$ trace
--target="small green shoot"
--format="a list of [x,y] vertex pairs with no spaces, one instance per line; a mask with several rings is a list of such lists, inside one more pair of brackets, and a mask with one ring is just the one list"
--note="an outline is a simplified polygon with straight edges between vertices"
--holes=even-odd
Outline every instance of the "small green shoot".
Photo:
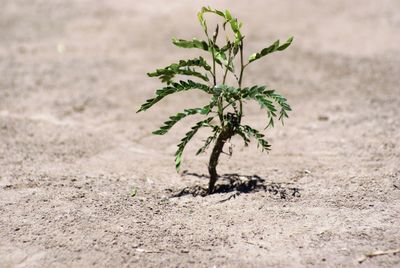
[[130,195],[131,197],[135,197],[137,195],[137,191],[138,191],[136,187],[133,187],[131,191],[130,190]]

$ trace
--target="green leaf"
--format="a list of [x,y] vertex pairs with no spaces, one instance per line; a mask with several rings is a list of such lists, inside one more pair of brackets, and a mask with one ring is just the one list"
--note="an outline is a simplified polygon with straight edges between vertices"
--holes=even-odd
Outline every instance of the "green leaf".
[[293,37],[290,37],[284,44],[280,46],[280,41],[278,40],[276,41],[270,46],[261,50],[261,52],[252,54],[249,58],[249,62],[252,62],[261,58],[269,54],[277,51],[281,51],[289,47],[293,40]]
[[206,21],[204,18],[204,14],[207,13],[213,13],[222,17],[225,19],[225,14],[221,11],[214,9],[213,9],[210,7],[202,7],[201,11],[197,13],[198,19],[203,29],[207,36],[208,36],[208,29]]
[[264,94],[265,90],[266,92],[266,87],[264,86],[259,86],[257,85],[250,88],[246,87],[241,89],[240,92],[242,98],[253,98],[257,95]]
[[216,44],[212,44],[210,47],[205,41],[199,40],[195,38],[191,41],[180,39],[174,39],[176,38],[172,39],[173,43],[174,44],[179,47],[186,48],[197,48],[206,51],[210,53],[213,53],[217,63],[222,66],[228,67],[231,72],[233,69],[233,63],[228,66],[228,62],[227,57],[223,50],[219,49],[219,48]]
[[251,88],[245,88],[241,90],[241,94],[243,98],[252,99],[256,101],[260,104],[261,108],[266,108],[268,111],[272,116],[276,116],[277,111],[272,101],[267,98],[270,96],[265,95],[266,90],[266,86],[254,86]]
[[209,78],[205,75],[190,68],[191,67],[199,67],[204,69],[209,72],[211,69],[210,65],[206,62],[204,58],[200,57],[195,59],[187,60],[181,60],[177,63],[174,63],[162,69],[158,69],[154,72],[146,74],[150,77],[157,77],[164,83],[170,84],[174,81],[171,80],[177,75],[184,75],[193,76],[201,79],[207,82],[209,81]]
[[177,122],[188,116],[197,114],[208,115],[211,111],[211,109],[215,106],[215,102],[213,102],[208,105],[207,105],[202,108],[185,109],[184,111],[177,114],[168,118],[171,120],[166,121],[162,127],[161,126],[159,130],[152,132],[152,133],[156,135],[163,135],[167,133]]
[[[279,114],[280,114],[278,120],[281,120],[283,125],[283,122],[284,118],[288,118],[288,116],[287,112],[292,110],[290,106],[287,102],[287,99],[282,96],[283,95],[278,94],[273,91],[267,91],[269,92],[265,92],[264,95],[269,97],[273,99],[277,103],[278,103],[281,108]],[[273,127],[273,122],[272,125]]]
[[131,197],[135,197],[137,195],[137,191],[138,191],[136,187],[135,187],[131,190],[130,195]]
[[225,25],[229,23],[230,26],[235,35],[235,39],[234,41],[235,47],[237,47],[241,41],[243,37],[240,31],[241,26],[242,28],[242,23],[237,20],[238,19],[233,17],[229,10],[227,10],[224,12],[221,11],[210,7],[203,7],[199,13],[198,12],[198,17],[201,24],[206,33],[207,33],[207,29],[206,22],[204,18],[204,14],[207,13],[213,13],[223,18],[224,19],[224,23],[223,24],[225,30]]
[[269,113],[268,115],[270,119],[268,124],[267,125],[265,129],[271,126],[272,127],[274,127],[274,117],[272,117]]
[[280,107],[279,116],[278,120],[282,120],[282,124],[284,118],[288,118],[288,112],[292,110],[290,106],[287,102],[287,99],[273,90],[269,90],[264,86],[254,86],[250,88],[245,88],[241,89],[241,97],[243,98],[256,100],[260,104],[262,108],[266,108],[268,111],[269,122],[267,127],[274,126],[274,120],[273,118],[277,116],[277,111],[278,111],[273,102],[277,103]]
[[249,142],[250,144],[250,139],[247,137],[245,131],[244,133],[241,127],[240,127],[235,129],[236,133],[237,134],[242,137],[245,146],[248,146]]
[[207,26],[206,22],[204,18],[204,14],[203,9],[199,12],[198,11],[197,17],[198,15],[198,19],[205,33],[207,34]]
[[191,41],[180,39],[173,38],[172,40],[173,44],[179,47],[186,48],[197,48],[205,51],[209,51],[209,47],[207,43],[207,42],[193,38],[192,41]]
[[213,88],[213,92],[215,97],[223,97],[228,103],[232,103],[240,99],[240,89],[235,87],[230,87],[226,85],[218,85]]
[[201,11],[197,14],[202,17],[204,21],[204,14],[207,13],[213,13],[217,15],[222,17],[222,18],[226,19],[226,17],[225,13],[219,10],[215,9],[212,8],[208,6],[209,7],[202,7]]
[[233,20],[233,18],[229,10],[226,10],[224,16],[225,17],[227,21]]
[[241,130],[243,132],[250,136],[254,137],[257,141],[258,142],[258,146],[261,146],[262,150],[270,150],[271,145],[264,139],[265,135],[259,132],[258,130],[254,129],[247,125],[244,125],[239,127]]
[[193,126],[189,132],[187,132],[185,136],[178,145],[178,149],[175,154],[175,160],[176,170],[179,171],[182,160],[182,158],[183,152],[188,142],[190,141],[200,128],[205,127],[210,127],[210,122],[212,121],[213,117],[211,117],[197,123]]
[[185,91],[193,89],[199,89],[207,93],[212,94],[210,87],[206,85],[192,81],[193,80],[190,80],[186,81],[181,81],[178,83],[173,83],[169,86],[163,88],[156,91],[156,96],[153,98],[146,100],[146,101],[140,108],[137,112],[145,111],[161,100],[167,96],[178,92]]
[[276,115],[277,110],[274,105],[272,101],[268,100],[265,96],[261,95],[256,95],[254,99],[258,101],[262,108],[266,108],[271,115],[275,117]]
[[233,48],[233,43],[232,43],[228,40],[226,45],[220,49],[221,52],[225,52],[232,48]]
[[292,44],[294,37],[290,37],[283,45],[279,46],[278,51],[282,51],[284,50]]

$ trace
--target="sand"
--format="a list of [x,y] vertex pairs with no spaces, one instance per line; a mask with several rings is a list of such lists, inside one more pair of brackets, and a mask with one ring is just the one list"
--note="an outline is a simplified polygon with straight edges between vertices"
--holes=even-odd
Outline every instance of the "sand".
[[[369,258],[359,265],[358,260],[368,252],[400,248],[400,5],[399,1],[317,1],[313,0],[295,1],[218,1],[215,7],[228,8],[245,23],[243,30],[247,38],[246,56],[279,39],[295,36],[294,45],[284,52],[274,54],[249,67],[244,85],[265,84],[276,89],[287,97],[293,109],[285,125],[265,132],[272,146],[271,153],[261,153],[254,144],[245,149],[239,139],[234,139],[233,156],[222,155],[218,169],[220,174],[237,173],[243,181],[248,176],[262,179],[269,190],[255,189],[247,193],[236,192],[218,193],[205,197],[188,195],[172,197],[186,187],[193,189],[207,185],[207,161],[210,154],[194,155],[208,132],[201,132],[186,149],[181,174],[175,173],[173,156],[178,142],[197,118],[189,119],[175,126],[169,134],[161,137],[151,135],[169,116],[183,109],[206,104],[208,97],[196,91],[169,97],[146,113],[135,113],[138,108],[160,85],[156,79],[147,78],[145,73],[180,59],[197,55],[195,51],[176,49],[170,42],[171,37],[188,38],[202,35],[195,14],[202,5],[214,4],[210,1],[149,0],[145,1],[82,1],[6,0],[1,2],[0,15],[0,267],[360,267],[400,267],[400,255],[390,254]],[[265,113],[250,103],[246,106],[246,122],[262,129],[266,122]],[[287,193],[286,199],[274,192],[275,188]],[[298,194],[292,195],[291,189],[298,189]]]

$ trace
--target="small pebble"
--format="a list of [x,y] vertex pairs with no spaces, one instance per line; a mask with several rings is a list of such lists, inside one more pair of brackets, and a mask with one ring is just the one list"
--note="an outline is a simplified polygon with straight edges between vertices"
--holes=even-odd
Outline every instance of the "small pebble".
[[318,118],[319,121],[328,121],[329,119],[329,117],[324,115],[319,115]]

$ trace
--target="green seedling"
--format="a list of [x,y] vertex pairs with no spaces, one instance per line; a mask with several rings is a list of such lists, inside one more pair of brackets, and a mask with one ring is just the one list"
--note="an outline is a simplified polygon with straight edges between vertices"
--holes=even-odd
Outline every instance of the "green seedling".
[[[187,144],[201,128],[207,128],[211,130],[211,134],[205,141],[204,145],[198,150],[197,154],[204,153],[213,143],[213,147],[209,161],[208,168],[210,177],[208,190],[209,194],[213,193],[218,176],[216,168],[218,164],[218,160],[224,146],[233,136],[239,135],[243,140],[246,147],[249,143],[251,138],[255,139],[261,149],[269,151],[271,147],[264,134],[248,125],[242,124],[242,119],[244,115],[244,104],[246,100],[252,100],[259,104],[266,112],[267,119],[266,128],[274,127],[274,119],[282,121],[288,117],[288,113],[291,109],[286,99],[275,91],[264,86],[255,85],[250,87],[243,87],[244,74],[247,67],[252,63],[271,53],[285,50],[293,42],[293,37],[289,38],[285,43],[281,44],[279,40],[257,53],[252,54],[246,61],[244,57],[244,37],[241,31],[242,23],[227,10],[225,12],[204,6],[198,14],[198,18],[206,37],[204,41],[194,38],[192,40],[172,39],[173,44],[180,48],[197,49],[208,55],[208,61],[200,56],[194,59],[182,60],[148,74],[149,77],[159,78],[166,86],[157,90],[154,97],[146,101],[137,112],[145,111],[166,97],[172,94],[190,90],[200,90],[210,95],[210,102],[203,107],[186,109],[169,118],[158,130],[152,133],[156,135],[164,135],[179,121],[190,115],[202,115],[206,117],[194,125],[181,141],[175,154],[175,161],[177,172],[181,165],[183,152]],[[209,26],[205,18],[206,13],[221,17],[222,23],[217,25],[211,36],[209,32]],[[236,85],[232,86],[226,84],[228,76],[233,77]],[[181,77],[186,76],[193,79],[177,81],[177,76]],[[221,28],[224,32],[223,44],[217,44],[221,42],[220,38]]]
[[132,197],[135,197],[137,194],[137,188],[135,187],[134,186],[130,192],[130,196]]

